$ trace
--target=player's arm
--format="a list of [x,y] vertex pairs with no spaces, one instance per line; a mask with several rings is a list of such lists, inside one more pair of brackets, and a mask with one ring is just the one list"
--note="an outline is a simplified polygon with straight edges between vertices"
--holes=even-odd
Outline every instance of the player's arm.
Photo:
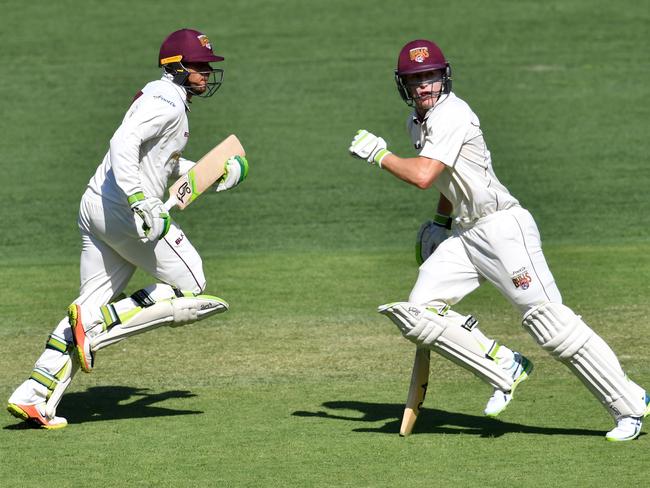
[[169,105],[159,100],[143,100],[138,110],[126,116],[124,120],[111,139],[110,144],[110,153],[111,165],[117,185],[121,188],[127,198],[138,193],[142,193],[143,188],[140,179],[140,148],[147,141],[161,136],[174,125],[178,122],[179,114],[175,111],[170,109]]
[[351,155],[387,170],[404,181],[422,189],[430,188],[433,183],[446,167],[441,161],[421,156],[410,158],[403,158],[396,155],[387,150],[385,140],[365,130],[358,131],[349,148]]
[[402,180],[415,186],[421,189],[426,189],[431,187],[433,183],[446,167],[441,161],[421,156],[409,158],[402,158],[393,153],[385,155],[381,162],[381,168],[386,170]]
[[160,136],[172,126],[178,119],[178,114],[171,110],[160,101],[154,101],[140,106],[137,111],[128,115],[110,140],[110,152],[111,164],[116,183],[123,191],[131,208],[141,221],[135,220],[142,239],[154,241],[165,236],[170,227],[171,221],[170,217],[159,198],[145,195],[142,187],[140,168],[140,148],[147,141]]

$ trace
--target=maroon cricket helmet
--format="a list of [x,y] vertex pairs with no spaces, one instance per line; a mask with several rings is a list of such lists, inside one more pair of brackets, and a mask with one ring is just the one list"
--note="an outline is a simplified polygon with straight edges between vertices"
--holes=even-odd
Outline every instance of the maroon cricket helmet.
[[407,104],[413,105],[413,98],[408,89],[405,77],[408,75],[430,71],[442,70],[442,76],[443,86],[442,93],[449,93],[451,90],[451,68],[440,48],[433,42],[428,40],[421,39],[408,42],[401,50],[398,57],[397,67],[395,71],[395,80],[400,94]]
[[224,61],[223,57],[215,55],[212,50],[212,46],[207,36],[201,32],[191,29],[180,29],[170,34],[163,42],[160,49],[159,58],[159,66],[176,62],[213,62]]
[[180,29],[170,34],[162,43],[159,54],[159,66],[163,68],[165,72],[172,76],[173,82],[183,87],[192,95],[203,97],[211,97],[221,85],[223,80],[223,69],[209,67],[203,72],[208,74],[209,78],[204,87],[200,88],[193,87],[188,80],[190,73],[184,63],[206,63],[223,61],[224,57],[214,54],[210,41],[206,35],[193,29]]

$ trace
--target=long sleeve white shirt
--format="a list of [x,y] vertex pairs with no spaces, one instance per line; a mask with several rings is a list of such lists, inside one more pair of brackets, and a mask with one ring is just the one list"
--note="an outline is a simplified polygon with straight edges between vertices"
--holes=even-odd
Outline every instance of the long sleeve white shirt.
[[186,91],[163,75],[162,79],[148,83],[136,97],[110,141],[110,148],[88,184],[88,189],[105,199],[117,204],[128,205],[127,197],[141,191],[148,197],[156,197],[162,200],[170,178],[175,178],[187,172],[194,163],[180,157],[189,137]]

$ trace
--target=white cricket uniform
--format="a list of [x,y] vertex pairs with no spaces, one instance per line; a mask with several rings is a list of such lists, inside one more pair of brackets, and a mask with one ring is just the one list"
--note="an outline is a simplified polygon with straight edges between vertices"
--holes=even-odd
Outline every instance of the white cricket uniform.
[[180,157],[189,137],[186,94],[184,89],[164,77],[147,84],[133,102],[111,140],[109,150],[90,181],[81,201],[79,223],[83,244],[81,259],[81,300],[91,294],[101,306],[123,290],[137,267],[145,270],[160,281],[185,290],[200,292],[206,286],[200,256],[180,229],[174,222],[165,238],[155,242],[144,241],[141,226],[136,225],[136,220],[127,200],[128,196],[141,191],[148,197],[156,197],[164,201],[169,178],[174,179],[187,172],[194,163]]
[[408,119],[408,129],[413,143],[421,156],[441,161],[446,166],[433,185],[452,203],[454,223],[452,236],[443,242],[420,267],[418,278],[408,301],[424,305],[442,302],[452,305],[474,290],[487,279],[524,314],[533,307],[545,302],[561,302],[561,296],[542,252],[539,232],[532,217],[498,180],[493,170],[490,153],[485,142],[478,118],[464,101],[452,93],[443,96],[426,115],[424,121],[419,121],[413,114]]
[[[82,240],[80,267],[80,293],[74,303],[91,308],[97,308],[115,299],[124,289],[138,267],[151,274],[159,281],[187,291],[200,292],[205,288],[205,278],[200,256],[178,226],[172,222],[169,232],[163,239],[153,242],[141,240],[143,236],[128,202],[128,196],[141,191],[147,196],[163,199],[169,178],[174,178],[186,173],[195,164],[180,157],[189,137],[185,90],[163,75],[162,79],[147,84],[136,97],[110,141],[110,148],[91,179],[81,200],[78,223]],[[32,378],[36,375],[38,381],[26,380],[12,394],[9,402],[29,405],[44,401],[48,391],[45,385],[50,382],[50,390],[63,370],[71,363],[70,348],[73,343],[72,332],[68,319],[64,317],[50,335],[45,350],[37,360]],[[73,375],[77,367],[75,361]]]

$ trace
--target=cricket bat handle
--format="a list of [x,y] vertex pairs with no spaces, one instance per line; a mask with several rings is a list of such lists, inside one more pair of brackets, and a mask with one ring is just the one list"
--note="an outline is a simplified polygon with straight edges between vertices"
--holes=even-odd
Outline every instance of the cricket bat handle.
[[165,209],[165,210],[169,212],[178,202],[177,198],[174,196],[170,196],[170,197],[163,205]]

